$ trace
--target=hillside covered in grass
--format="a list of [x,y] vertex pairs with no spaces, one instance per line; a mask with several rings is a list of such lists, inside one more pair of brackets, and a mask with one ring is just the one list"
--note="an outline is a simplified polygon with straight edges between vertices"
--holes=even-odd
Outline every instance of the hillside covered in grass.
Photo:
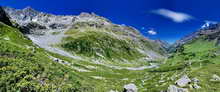
[[[172,81],[171,84],[176,85],[175,81],[185,75],[187,75],[191,80],[191,82],[182,88],[187,88],[189,92],[217,92],[220,90],[218,87],[220,84],[219,76],[220,74],[220,67],[219,69],[220,63],[220,52],[219,54],[220,49],[219,44],[219,40],[217,35],[220,29],[216,28],[214,29],[201,30],[200,32],[205,32],[207,33],[203,34],[200,33],[200,36],[192,39],[193,40],[188,41],[184,44],[180,45],[176,50],[177,51],[173,52],[166,62],[166,63],[160,66],[160,68],[151,70],[151,72],[164,74],[169,76],[166,77],[171,78]],[[199,82],[194,82],[195,79],[199,80]],[[209,31],[214,32],[212,33],[208,33]]]
[[[45,45],[36,43],[47,39],[35,41],[37,37],[41,38],[44,34],[45,29],[40,29],[45,27],[40,24],[31,22],[21,26],[16,20],[12,19],[6,21],[13,21],[13,25],[7,25],[1,22],[0,29],[0,38],[1,72],[0,82],[2,86],[0,91],[10,91],[14,92],[18,91],[25,92],[46,92],[44,91],[53,92],[104,92],[114,90],[119,91],[123,91],[123,86],[130,83],[138,84],[140,80],[136,80],[141,76],[143,77],[144,70],[151,66],[147,61],[151,61],[150,54],[143,52],[151,50],[155,58],[162,57],[164,50],[158,45],[141,36],[137,31],[129,27],[110,24],[110,26],[101,26],[99,22],[104,23],[108,22],[108,21],[95,15],[82,14],[76,24],[68,24],[64,25],[60,24],[48,24],[50,28],[49,31],[45,37],[54,40],[62,34],[62,39],[62,43],[46,45],[51,47],[64,49],[73,56],[78,55],[83,59],[74,58],[48,50],[48,49],[40,46],[45,46]],[[83,23],[80,21],[87,21],[88,16],[99,20],[98,24],[89,22]],[[94,63],[93,59],[102,59],[105,64]],[[24,12],[30,12],[34,14],[39,14],[29,9],[25,9]],[[67,30],[62,29],[62,27],[71,25],[71,29]],[[62,19],[63,15],[58,17]],[[35,37],[35,39],[30,38],[31,37]],[[131,37],[132,34],[135,37]]]
[[[65,33],[68,36],[65,38],[63,38],[63,42],[60,44],[60,48],[61,47],[68,51],[72,51],[72,53],[73,53],[89,57],[100,58],[112,60],[119,60],[118,62],[125,60],[129,61],[135,61],[147,59],[149,60],[157,58],[159,58],[161,54],[161,58],[162,60],[165,50],[158,45],[153,42],[149,41],[134,33],[126,33],[126,31],[122,31],[121,29],[115,30],[113,30],[114,28],[110,28],[113,26],[104,26],[100,28],[95,27],[93,26],[89,26],[90,22],[86,23],[77,22],[79,23],[73,25],[75,26],[69,30]],[[116,26],[115,28],[120,28],[120,26]],[[129,36],[134,34],[134,37]],[[132,30],[134,29],[130,29],[128,32]],[[152,53],[149,52],[151,51]]]
[[92,88],[88,86],[89,87],[82,87],[82,84],[77,80],[82,80],[83,78],[79,76],[72,72],[73,71],[64,66],[54,62],[54,61],[47,56],[51,56],[45,51],[37,47],[27,38],[23,36],[23,35],[18,29],[14,28],[2,23],[0,23],[0,86],[1,84],[0,91],[3,92],[13,92],[17,91],[26,92],[42,92],[49,91],[51,92],[60,90],[61,91],[75,91],[92,90]]

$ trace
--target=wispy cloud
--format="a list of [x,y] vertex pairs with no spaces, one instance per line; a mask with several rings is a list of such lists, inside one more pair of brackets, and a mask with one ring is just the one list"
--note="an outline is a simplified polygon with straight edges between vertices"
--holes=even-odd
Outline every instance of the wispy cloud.
[[190,15],[185,13],[172,11],[167,9],[156,9],[158,10],[153,10],[152,13],[157,14],[170,19],[174,21],[174,22],[181,23],[192,19],[194,18]]
[[153,35],[157,35],[157,32],[153,29],[151,29],[147,31],[148,34]]

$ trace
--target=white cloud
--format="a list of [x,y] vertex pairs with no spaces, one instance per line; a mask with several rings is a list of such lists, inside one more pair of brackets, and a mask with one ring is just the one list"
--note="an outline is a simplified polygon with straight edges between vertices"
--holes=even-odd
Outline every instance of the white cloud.
[[159,9],[157,10],[153,10],[152,13],[157,14],[170,19],[174,21],[174,22],[181,23],[185,21],[193,19],[193,17],[187,14],[179,12],[175,12],[167,9]]
[[147,33],[151,35],[157,35],[157,33],[154,29],[150,29]]

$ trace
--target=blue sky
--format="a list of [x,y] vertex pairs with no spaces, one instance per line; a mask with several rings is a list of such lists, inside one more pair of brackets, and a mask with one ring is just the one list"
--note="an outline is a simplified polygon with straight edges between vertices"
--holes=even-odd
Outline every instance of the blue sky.
[[152,39],[160,39],[165,40],[171,43],[179,39],[184,36],[193,32],[200,28],[205,22],[203,21],[220,21],[220,0],[0,0],[0,6],[8,6],[20,9],[25,7],[30,6],[37,10],[41,11],[55,14],[68,15],[77,15],[81,12],[93,12],[101,16],[103,16],[109,19],[113,22],[117,24],[123,24],[135,27],[136,28],[141,31],[142,34]]

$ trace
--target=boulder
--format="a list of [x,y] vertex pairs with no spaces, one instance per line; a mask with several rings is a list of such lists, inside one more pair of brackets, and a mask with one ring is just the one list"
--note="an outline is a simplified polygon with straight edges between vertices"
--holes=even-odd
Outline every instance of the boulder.
[[195,89],[200,89],[201,88],[198,84],[194,84],[191,86]]
[[167,92],[189,92],[188,89],[184,88],[180,88],[174,85],[170,85],[168,88]]
[[213,78],[209,81],[220,81],[220,77],[218,75],[215,74],[211,77]]
[[190,86],[191,89],[200,89],[201,87],[197,84],[201,81],[200,80],[196,78],[192,78],[192,82],[193,82]]
[[122,92],[138,92],[138,90],[135,84],[128,84],[124,86],[124,91]]
[[187,86],[186,85],[191,83],[191,82],[190,78],[186,75],[183,76],[178,80],[175,82],[175,84],[181,87]]
[[192,82],[197,83],[201,82],[198,80],[200,79],[195,78],[192,78]]

